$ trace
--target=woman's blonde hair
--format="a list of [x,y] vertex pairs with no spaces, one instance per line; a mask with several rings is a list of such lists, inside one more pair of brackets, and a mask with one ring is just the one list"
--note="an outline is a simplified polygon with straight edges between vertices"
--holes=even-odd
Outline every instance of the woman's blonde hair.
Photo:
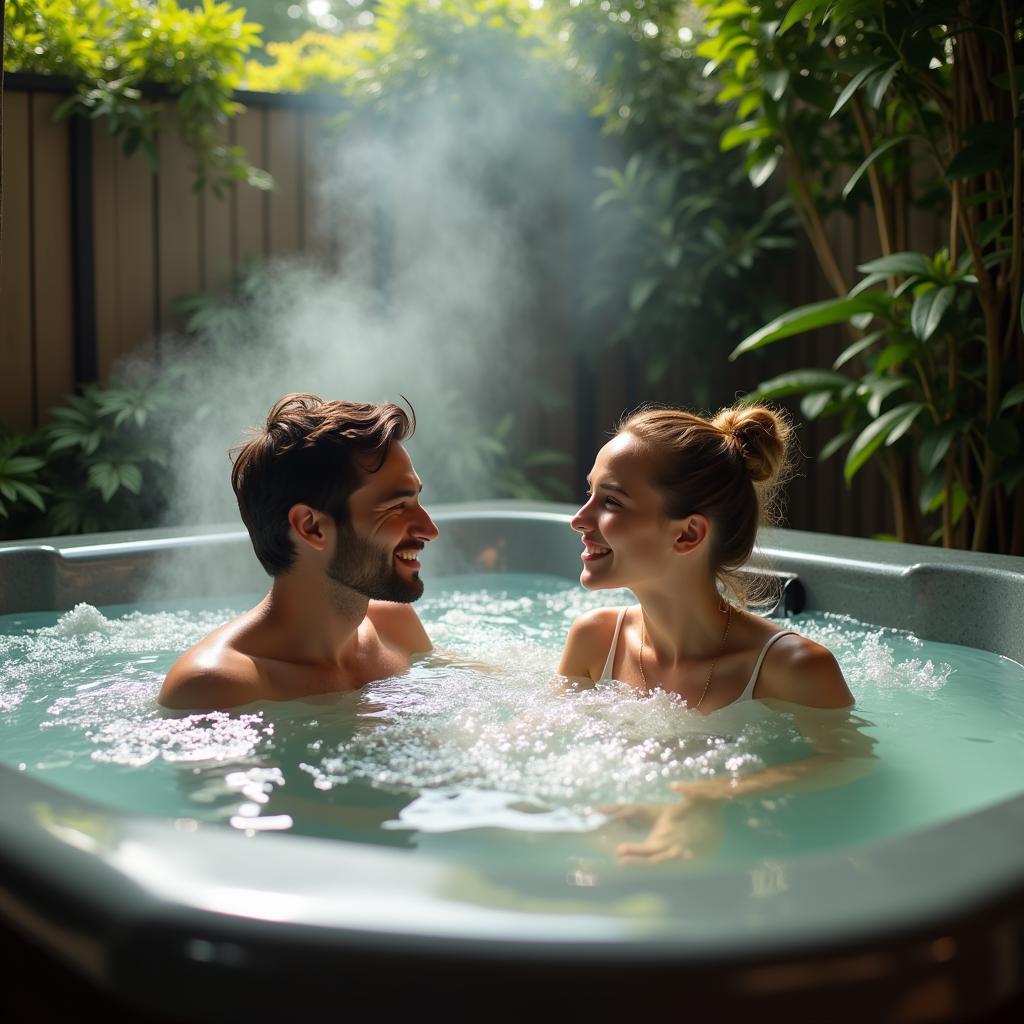
[[[742,577],[741,570],[752,554],[759,525],[776,524],[780,518],[782,485],[790,478],[792,428],[785,413],[764,405],[740,403],[721,410],[709,420],[679,408],[644,406],[625,416],[617,425],[617,433],[630,433],[653,458],[656,485],[664,494],[666,515],[674,519],[700,512],[711,520],[711,568],[722,588],[743,604],[766,596],[763,585]],[[760,577],[771,589],[770,577]]]

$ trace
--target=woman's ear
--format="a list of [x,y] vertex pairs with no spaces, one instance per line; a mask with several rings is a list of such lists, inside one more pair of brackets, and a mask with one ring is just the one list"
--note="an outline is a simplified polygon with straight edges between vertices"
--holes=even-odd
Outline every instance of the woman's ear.
[[305,504],[295,504],[288,511],[288,522],[298,541],[318,551],[325,551],[330,543],[333,530],[333,523],[321,512]]
[[693,514],[679,521],[676,530],[676,534],[673,544],[673,550],[678,553],[685,554],[693,551],[700,547],[709,534],[710,525],[707,517],[701,514]]

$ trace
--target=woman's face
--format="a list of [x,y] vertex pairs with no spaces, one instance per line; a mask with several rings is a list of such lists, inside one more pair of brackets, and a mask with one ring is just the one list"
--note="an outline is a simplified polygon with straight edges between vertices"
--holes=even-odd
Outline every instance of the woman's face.
[[650,456],[643,450],[633,435],[623,432],[611,440],[599,452],[588,480],[590,491],[588,501],[576,514],[571,522],[573,528],[581,533],[583,543],[581,583],[586,589],[602,589],[633,586],[644,581],[663,577],[670,562],[676,531],[665,513],[663,496],[653,483],[653,468]]

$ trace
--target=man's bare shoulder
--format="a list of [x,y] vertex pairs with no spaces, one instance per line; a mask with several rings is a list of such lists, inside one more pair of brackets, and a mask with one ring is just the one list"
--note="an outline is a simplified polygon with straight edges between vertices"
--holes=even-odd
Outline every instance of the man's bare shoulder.
[[432,644],[418,616],[410,604],[371,600],[367,612],[367,617],[385,643],[398,647],[409,654],[428,652],[432,649]]
[[265,697],[263,682],[254,660],[235,650],[227,643],[208,637],[186,652],[175,663],[165,679],[157,700],[164,707],[181,710],[212,710],[239,706]]

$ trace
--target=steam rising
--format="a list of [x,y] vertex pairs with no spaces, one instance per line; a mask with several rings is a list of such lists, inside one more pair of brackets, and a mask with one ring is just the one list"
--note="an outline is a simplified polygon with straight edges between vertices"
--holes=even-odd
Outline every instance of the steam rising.
[[[562,282],[554,279],[567,262],[567,234],[552,213],[568,210],[592,169],[579,158],[579,124],[570,130],[548,112],[550,100],[536,81],[523,83],[510,66],[497,75],[482,67],[465,73],[457,88],[415,102],[397,116],[354,122],[323,148],[322,164],[316,168],[321,252],[331,253],[323,265],[296,260],[276,264],[256,281],[246,302],[212,320],[201,342],[171,356],[189,360],[192,392],[181,395],[182,429],[172,440],[175,485],[169,520],[176,523],[237,521],[225,452],[287,391],[310,391],[327,398],[379,401],[408,397],[420,422],[410,448],[431,502],[496,496],[497,447],[484,440],[508,412],[515,416],[508,447],[568,447],[568,439],[538,443],[536,423],[552,400],[539,353],[552,332],[564,329],[546,312]],[[547,339],[538,336],[538,324],[546,324]]]

